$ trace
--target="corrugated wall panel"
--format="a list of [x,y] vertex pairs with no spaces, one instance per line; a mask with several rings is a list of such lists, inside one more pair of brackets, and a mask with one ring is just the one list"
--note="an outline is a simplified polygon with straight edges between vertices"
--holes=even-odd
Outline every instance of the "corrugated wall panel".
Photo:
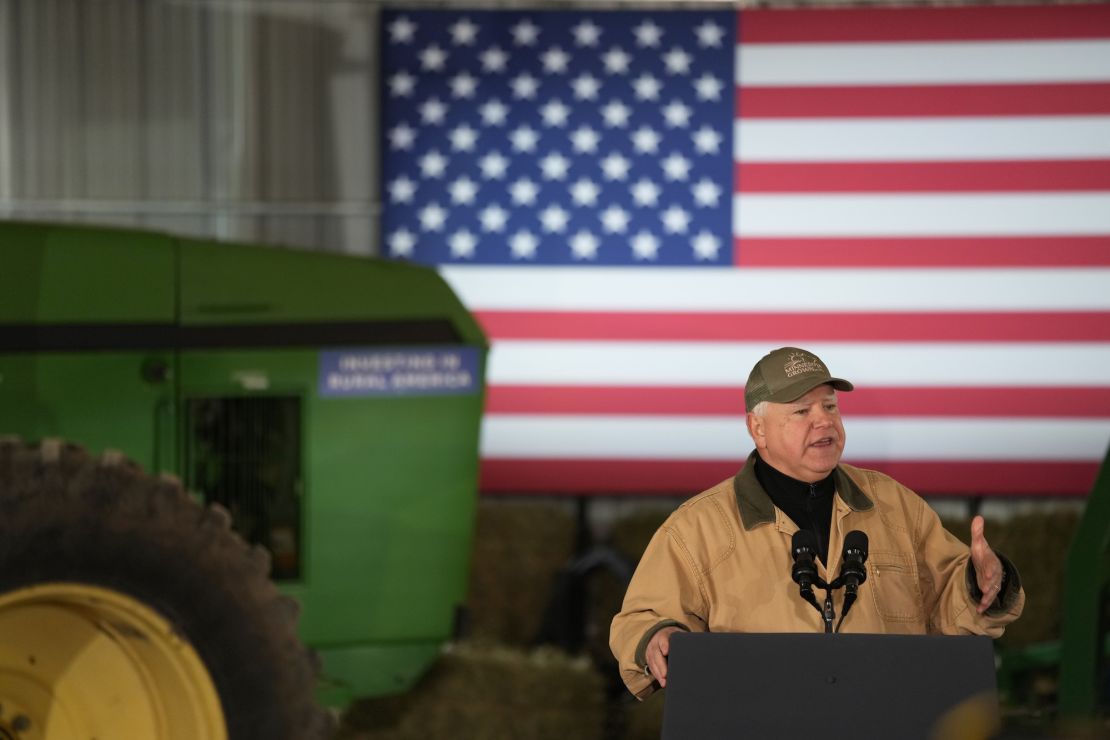
[[203,198],[203,102],[199,78],[200,12],[196,7],[152,4],[141,16],[141,57],[144,70],[141,92],[144,99],[142,129],[143,175],[146,197],[154,199],[179,200],[199,200]]
[[142,76],[145,65],[140,56],[141,45],[139,26],[144,4],[117,0],[100,0],[95,3],[79,3],[80,33],[78,37],[79,75],[76,80],[62,80],[63,84],[76,86],[83,103],[81,110],[82,124],[79,128],[82,182],[79,187],[79,196],[99,200],[136,201],[145,197],[141,142],[146,118],[143,107]]
[[6,44],[0,59],[0,215],[45,219],[145,225],[177,232],[371,253],[377,215],[374,101],[377,4],[356,2],[197,3],[126,0],[0,0],[0,40]]

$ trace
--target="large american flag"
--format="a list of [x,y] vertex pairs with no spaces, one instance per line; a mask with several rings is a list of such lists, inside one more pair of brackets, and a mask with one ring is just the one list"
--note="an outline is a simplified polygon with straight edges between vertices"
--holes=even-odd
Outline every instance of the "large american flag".
[[1110,442],[1110,5],[708,11],[392,11],[383,21],[383,241],[390,256],[437,264],[489,332],[493,343],[482,445],[482,484],[485,491],[694,493],[733,473],[752,446],[743,425],[743,384],[753,363],[775,346],[802,345],[859,388],[842,396],[847,432],[846,461],[887,471],[924,494],[1085,493]]

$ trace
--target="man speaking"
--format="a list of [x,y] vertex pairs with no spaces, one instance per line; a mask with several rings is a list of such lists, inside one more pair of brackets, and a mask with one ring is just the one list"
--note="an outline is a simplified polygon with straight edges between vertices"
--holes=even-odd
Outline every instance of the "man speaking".
[[722,632],[828,632],[829,615],[802,598],[791,578],[792,567],[798,580],[798,548],[812,561],[818,583],[832,582],[843,571],[842,552],[864,544],[847,569],[858,568],[858,597],[844,615],[844,590],[833,590],[829,608],[843,615],[842,632],[901,634],[983,634],[996,637],[1021,614],[1026,598],[1015,566],[988,546],[982,516],[973,519],[970,549],[944,529],[935,513],[920,497],[885,474],[840,463],[846,439],[836,394],[853,390],[851,382],[832,376],[816,354],[787,346],[770,352],[753,367],[746,386],[747,427],[756,447],[738,474],[683,503],[659,528],[644,553],[611,628],[610,645],[627,688],[640,699],[666,684],[670,637],[676,630]]

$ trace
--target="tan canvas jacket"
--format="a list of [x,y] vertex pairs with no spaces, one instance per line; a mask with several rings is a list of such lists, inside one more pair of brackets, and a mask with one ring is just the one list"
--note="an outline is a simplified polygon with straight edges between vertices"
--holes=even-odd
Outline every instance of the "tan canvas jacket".
[[[821,632],[824,628],[821,615],[800,597],[798,587],[791,579],[791,537],[798,527],[774,505],[756,480],[752,457],[740,473],[685,502],[669,517],[652,538],[631,581],[621,611],[612,622],[609,642],[628,690],[642,699],[659,687],[645,671],[644,651],[651,636],[666,625],[677,625],[692,631],[735,632]],[[984,634],[996,637],[1021,613],[1025,598],[1016,569],[1001,555],[1008,577],[1001,597],[983,616],[976,613],[979,595],[967,546],[943,529],[936,513],[916,494],[884,474],[841,464],[835,473],[836,489],[829,545],[830,570],[818,563],[820,577],[829,582],[838,574],[845,533],[859,529],[869,536],[868,576],[840,630],[845,633],[946,634]],[[838,620],[843,607],[843,589],[833,591]],[[814,589],[820,603],[824,600],[824,590]]]

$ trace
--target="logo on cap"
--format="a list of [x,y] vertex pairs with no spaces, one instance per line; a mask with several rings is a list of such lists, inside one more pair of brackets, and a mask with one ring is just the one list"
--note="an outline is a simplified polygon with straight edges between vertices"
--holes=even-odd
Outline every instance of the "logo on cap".
[[808,373],[816,372],[818,373],[827,374],[828,372],[820,361],[815,357],[804,353],[792,352],[783,367],[785,376],[789,378]]

